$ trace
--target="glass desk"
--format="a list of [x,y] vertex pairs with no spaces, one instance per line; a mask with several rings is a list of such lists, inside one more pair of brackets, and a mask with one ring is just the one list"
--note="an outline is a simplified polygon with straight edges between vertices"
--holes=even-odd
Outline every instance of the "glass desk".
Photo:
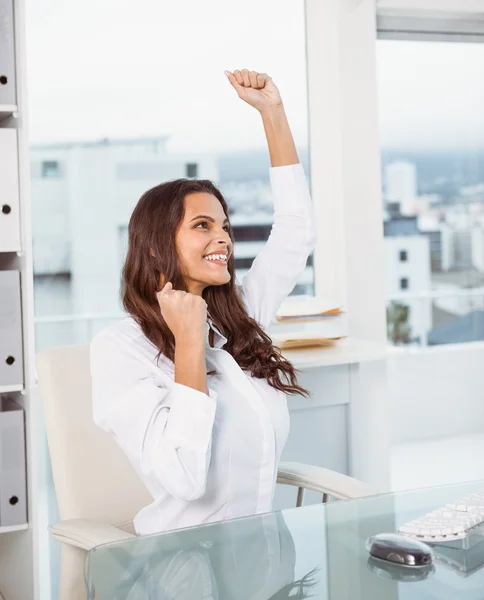
[[484,490],[484,481],[381,495],[369,498],[310,506],[150,536],[139,537],[97,547],[88,553],[85,574],[89,597],[98,600],[279,600],[308,598],[334,600],[482,600],[484,596],[484,541],[467,550],[435,546],[436,559],[433,570],[418,575],[402,567],[385,568],[386,564],[369,558],[365,545],[367,538],[378,533],[395,531],[403,523],[471,492]]

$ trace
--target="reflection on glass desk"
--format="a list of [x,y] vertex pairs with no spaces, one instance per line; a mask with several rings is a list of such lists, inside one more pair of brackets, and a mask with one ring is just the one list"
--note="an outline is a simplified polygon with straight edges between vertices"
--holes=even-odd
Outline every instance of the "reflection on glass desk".
[[369,498],[310,506],[150,536],[139,537],[97,547],[89,552],[86,562],[86,581],[89,597],[98,600],[277,600],[309,598],[331,600],[458,600],[482,600],[484,596],[484,543],[467,550],[434,546],[434,568],[419,572],[370,559],[365,546],[367,538],[378,533],[396,531],[400,525],[423,514],[475,491],[484,490],[484,481],[470,483],[380,495]]

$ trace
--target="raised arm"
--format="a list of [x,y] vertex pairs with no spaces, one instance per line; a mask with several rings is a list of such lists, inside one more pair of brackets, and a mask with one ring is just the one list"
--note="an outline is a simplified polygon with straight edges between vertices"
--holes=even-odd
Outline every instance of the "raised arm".
[[241,289],[249,314],[253,317],[264,327],[269,326],[280,304],[291,292],[305,268],[307,259],[314,247],[316,240],[315,222],[311,200],[305,176],[299,160],[279,90],[268,75],[244,70],[225,73],[240,98],[256,109],[261,115],[268,145],[272,168],[270,174],[274,208],[274,222],[270,236],[265,246],[254,261],[251,268],[242,281]]
[[269,75],[246,70],[232,72],[226,71],[227,77],[241,99],[258,110],[261,115],[266,136],[272,167],[284,166],[298,164],[299,160],[293,138],[279,91]]

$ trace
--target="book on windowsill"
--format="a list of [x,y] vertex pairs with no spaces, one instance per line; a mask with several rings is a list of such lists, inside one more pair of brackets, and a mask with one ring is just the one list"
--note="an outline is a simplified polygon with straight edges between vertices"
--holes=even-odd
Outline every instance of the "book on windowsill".
[[278,333],[272,334],[272,340],[275,346],[276,346],[282,350],[286,349],[287,350],[309,348],[329,348],[334,346],[337,342],[345,337],[345,336],[334,338],[316,337],[309,333],[301,332],[292,336],[290,334]]
[[306,345],[310,343],[309,340],[314,340],[313,345],[325,345],[331,343],[326,340],[338,340],[348,335],[348,317],[342,308],[328,303],[324,305],[320,298],[306,298],[300,301],[299,299],[286,302],[278,312],[275,320],[269,328],[269,335],[277,337],[278,342],[283,343],[281,339],[292,340],[291,344],[297,344],[295,340],[299,340]]
[[276,315],[276,320],[280,322],[295,321],[306,321],[315,319],[335,317],[339,315],[343,312],[342,307],[334,303],[328,302],[316,297],[304,296],[294,298],[288,298],[279,309]]

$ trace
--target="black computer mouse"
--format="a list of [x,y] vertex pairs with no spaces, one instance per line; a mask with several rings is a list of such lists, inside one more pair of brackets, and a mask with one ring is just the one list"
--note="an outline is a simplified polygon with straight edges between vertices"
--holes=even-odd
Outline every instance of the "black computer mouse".
[[382,533],[374,536],[368,539],[367,546],[370,555],[381,560],[408,567],[427,567],[433,563],[433,553],[430,547],[426,544],[415,539],[398,534],[390,533]]

